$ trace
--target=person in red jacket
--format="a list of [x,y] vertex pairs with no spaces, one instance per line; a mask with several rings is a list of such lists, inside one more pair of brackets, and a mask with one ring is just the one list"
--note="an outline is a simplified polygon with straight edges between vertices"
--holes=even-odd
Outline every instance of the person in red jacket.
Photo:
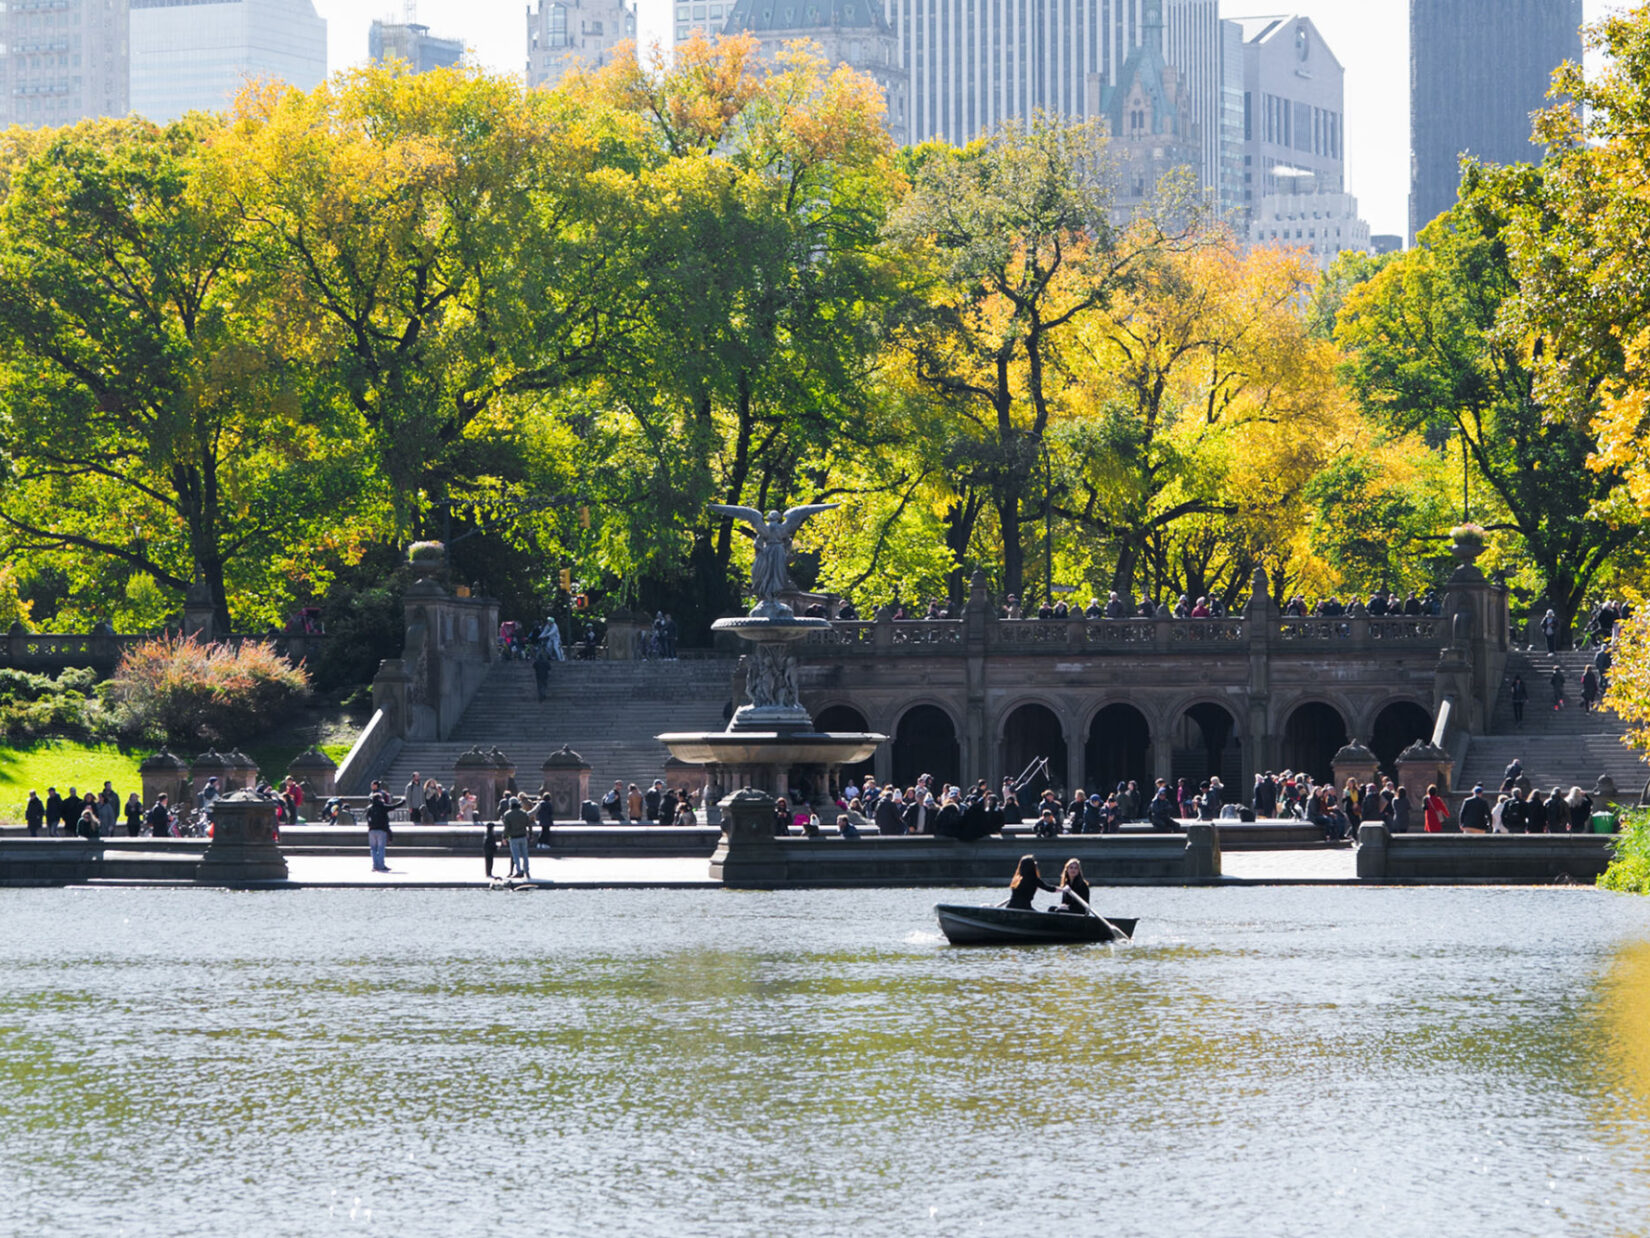
[[1428,787],[1424,803],[1424,832],[1433,833],[1443,832],[1443,823],[1448,815],[1448,808],[1441,796],[1437,787],[1434,783]]

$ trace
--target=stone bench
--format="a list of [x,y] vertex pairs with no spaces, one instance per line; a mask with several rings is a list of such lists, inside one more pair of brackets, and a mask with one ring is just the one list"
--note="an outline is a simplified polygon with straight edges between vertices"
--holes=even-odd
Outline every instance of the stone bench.
[[1548,884],[1569,881],[1592,885],[1611,863],[1616,834],[1532,834],[1392,833],[1382,824],[1362,824],[1358,837],[1357,870],[1360,881],[1389,884]]

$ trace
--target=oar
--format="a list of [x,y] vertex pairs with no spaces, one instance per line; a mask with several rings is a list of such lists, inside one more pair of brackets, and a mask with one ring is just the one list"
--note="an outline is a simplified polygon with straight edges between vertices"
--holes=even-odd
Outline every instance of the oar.
[[1123,933],[1118,927],[1095,911],[1090,904],[1068,887],[1063,885],[1060,889],[1062,893],[1066,894],[1080,905],[1091,916],[1101,921],[1113,935],[1114,938],[1128,939],[1128,935]]

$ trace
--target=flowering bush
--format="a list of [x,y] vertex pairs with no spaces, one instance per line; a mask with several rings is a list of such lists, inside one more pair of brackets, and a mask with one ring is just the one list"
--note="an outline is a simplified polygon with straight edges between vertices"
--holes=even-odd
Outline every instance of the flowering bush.
[[304,668],[292,664],[268,643],[248,641],[237,644],[204,643],[192,637],[148,640],[127,650],[111,679],[103,686],[106,699],[115,710],[124,734],[180,744],[236,744],[262,733],[296,708],[308,692],[309,680]]

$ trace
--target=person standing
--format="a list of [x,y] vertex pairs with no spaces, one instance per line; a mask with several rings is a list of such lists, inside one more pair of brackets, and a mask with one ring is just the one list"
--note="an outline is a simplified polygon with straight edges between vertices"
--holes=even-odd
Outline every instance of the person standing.
[[30,836],[39,836],[43,830],[46,813],[45,805],[40,799],[36,791],[30,790],[25,810],[25,821]]
[[171,836],[171,812],[166,792],[157,796],[155,804],[147,811],[146,818],[152,837],[158,838]]
[[528,839],[533,820],[521,807],[517,797],[510,797],[506,802],[506,810],[500,819],[511,856],[511,866],[510,877],[530,880]]
[[1565,677],[1562,666],[1555,664],[1552,669],[1550,679],[1554,702],[1553,709],[1557,711],[1563,709],[1565,690]]
[[539,828],[538,847],[545,850],[550,847],[554,813],[554,806],[549,792],[545,790],[541,794],[536,804],[534,812]]
[[64,806],[62,798],[55,786],[49,786],[44,806],[44,820],[47,836],[54,837],[58,835],[63,816]]
[[616,779],[611,789],[602,797],[601,806],[614,822],[622,824],[626,823],[626,799],[622,782]]
[[386,857],[387,845],[391,838],[390,813],[394,808],[402,806],[404,800],[390,801],[387,793],[380,789],[374,791],[369,800],[366,812],[367,817],[369,850],[373,872],[389,872]]
[[1546,642],[1546,649],[1549,654],[1556,654],[1557,630],[1556,616],[1554,610],[1548,609],[1540,622],[1540,629]]
[[142,828],[144,815],[143,805],[136,791],[130,793],[125,805],[124,811],[127,833],[129,837],[139,837]]
[[1423,805],[1423,831],[1427,833],[1439,833],[1444,831],[1444,822],[1448,816],[1447,805],[1440,794],[1437,784],[1429,785]]
[[1528,689],[1520,675],[1514,675],[1510,690],[1510,698],[1515,724],[1519,727],[1523,726],[1525,706],[1529,697]]
[[638,823],[644,819],[644,813],[645,803],[643,794],[634,782],[628,785],[626,797],[627,823]]
[[1460,829],[1464,833],[1483,834],[1489,832],[1491,825],[1491,807],[1483,797],[1483,785],[1476,785],[1470,795],[1464,799],[1459,814]]
[[483,843],[484,876],[490,881],[493,877],[493,873],[498,847],[496,832],[496,824],[492,822],[486,822]]
[[1393,794],[1391,805],[1392,818],[1391,827],[1393,833],[1408,833],[1411,827],[1413,806],[1406,787],[1400,785]]
[[538,701],[543,702],[548,699],[551,664],[551,659],[545,647],[540,643],[534,657],[532,663]]
[[405,790],[404,801],[408,809],[409,821],[412,825],[421,823],[426,802],[426,793],[419,772],[414,770]]
[[120,817],[120,800],[110,781],[106,780],[97,798],[96,815],[99,825],[100,837],[112,837],[117,823]]

